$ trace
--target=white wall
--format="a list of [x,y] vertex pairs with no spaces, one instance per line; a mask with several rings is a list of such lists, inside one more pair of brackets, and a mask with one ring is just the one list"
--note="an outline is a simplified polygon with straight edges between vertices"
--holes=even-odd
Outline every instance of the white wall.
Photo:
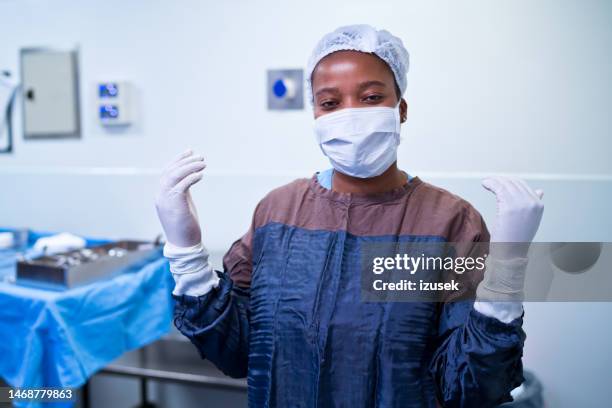
[[[608,208],[612,195],[611,131],[612,81],[612,3],[608,1],[412,1],[373,1],[360,0],[292,2],[250,1],[111,1],[99,2],[0,0],[0,66],[17,72],[19,47],[80,45],[83,125],[82,140],[24,141],[18,135],[13,155],[0,155],[0,225],[71,231],[88,235],[150,238],[160,231],[152,205],[159,167],[188,145],[206,155],[209,174],[194,193],[209,247],[222,251],[245,230],[256,202],[271,188],[299,176],[306,176],[328,166],[314,142],[310,110],[275,113],[265,109],[265,69],[303,67],[314,43],[323,34],[341,24],[364,22],[386,28],[403,39],[411,54],[408,93],[409,115],[400,152],[400,167],[468,198],[492,222],[494,202],[479,186],[479,177],[493,172],[518,173],[546,191],[546,213],[538,240],[612,240],[612,217]],[[607,340],[612,334],[609,304],[527,304],[525,364],[543,380],[552,407],[603,406],[612,395],[612,357]],[[141,103],[139,123],[127,131],[109,132],[96,125],[92,89],[96,81],[127,79],[136,85]]]

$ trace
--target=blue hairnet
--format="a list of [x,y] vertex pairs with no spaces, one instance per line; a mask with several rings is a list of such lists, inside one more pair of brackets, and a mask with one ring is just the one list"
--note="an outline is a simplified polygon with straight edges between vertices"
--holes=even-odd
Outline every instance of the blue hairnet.
[[401,40],[385,30],[377,30],[369,25],[362,24],[341,27],[332,32],[325,35],[316,45],[308,61],[306,72],[306,92],[311,103],[313,103],[311,76],[318,62],[326,56],[334,52],[344,50],[351,50],[374,54],[387,63],[393,73],[401,96],[405,92],[407,84],[407,75],[409,64],[409,55]]

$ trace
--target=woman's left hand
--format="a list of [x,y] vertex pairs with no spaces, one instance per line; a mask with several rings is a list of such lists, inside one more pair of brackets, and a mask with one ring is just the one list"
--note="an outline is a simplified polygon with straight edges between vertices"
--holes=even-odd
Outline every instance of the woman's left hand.
[[[491,242],[524,243],[530,243],[538,230],[545,206],[542,201],[543,190],[532,190],[525,181],[517,178],[493,177],[482,180],[483,187],[495,195],[497,202],[496,220],[491,233]],[[528,245],[509,245],[497,245],[495,249],[504,249],[495,253],[502,258],[526,257],[526,252]]]

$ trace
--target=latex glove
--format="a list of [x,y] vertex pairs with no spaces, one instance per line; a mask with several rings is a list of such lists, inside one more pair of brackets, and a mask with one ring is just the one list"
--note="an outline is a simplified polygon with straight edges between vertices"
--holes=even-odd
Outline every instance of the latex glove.
[[201,243],[201,233],[197,213],[188,189],[202,179],[205,166],[203,157],[194,154],[189,150],[180,155],[163,170],[160,182],[160,188],[156,200],[157,213],[165,233],[167,241],[178,247],[191,247]]
[[526,257],[529,248],[529,244],[533,239],[538,229],[543,214],[544,206],[542,200],[543,190],[532,190],[525,181],[517,178],[493,177],[482,180],[483,187],[495,194],[497,202],[497,212],[495,222],[491,234],[491,242],[523,243],[525,244],[491,245],[491,253],[496,259],[503,260]]
[[[536,233],[542,217],[544,207],[542,202],[543,192],[539,190],[533,191],[523,180],[498,177],[484,179],[482,183],[483,187],[495,194],[497,201],[497,213],[495,223],[491,235],[491,243],[490,252],[486,262],[486,268],[483,280],[478,286],[476,293],[475,309],[485,314],[496,317],[501,321],[508,322],[519,316],[522,312],[522,306],[524,283],[529,245]],[[483,301],[494,302],[490,304],[484,304]]]
[[218,287],[220,278],[208,262],[209,255],[207,249],[200,243],[191,247],[176,247],[169,242],[166,242],[163,252],[165,257],[169,260],[170,268],[173,277],[175,281],[175,287],[172,293],[177,296],[186,295],[198,297],[206,294],[214,288]]

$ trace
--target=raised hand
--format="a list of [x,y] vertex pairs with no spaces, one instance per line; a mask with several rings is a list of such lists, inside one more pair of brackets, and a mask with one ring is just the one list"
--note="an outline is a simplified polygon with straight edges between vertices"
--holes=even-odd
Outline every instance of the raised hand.
[[189,188],[202,179],[205,166],[203,156],[195,155],[190,149],[180,155],[163,170],[160,182],[160,189],[156,198],[156,205],[157,213],[165,233],[168,242],[178,247],[190,247],[201,243],[201,231],[196,210],[191,197]]

